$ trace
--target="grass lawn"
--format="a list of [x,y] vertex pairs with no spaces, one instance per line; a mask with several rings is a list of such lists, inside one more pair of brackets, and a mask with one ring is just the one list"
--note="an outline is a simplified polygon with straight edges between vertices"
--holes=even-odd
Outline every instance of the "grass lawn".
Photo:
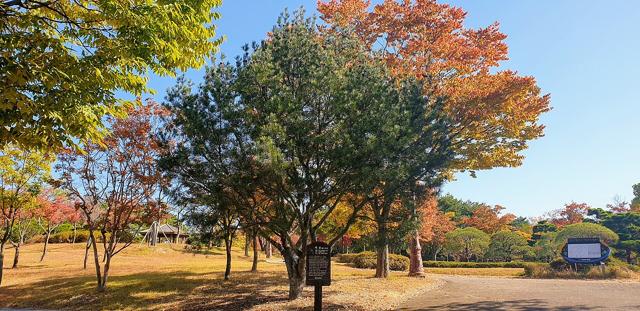
[[[90,261],[87,270],[82,269],[84,244],[51,244],[44,262],[39,261],[42,244],[24,246],[21,250],[20,268],[12,270],[13,248],[7,248],[5,255],[5,275],[0,291],[0,307],[12,307],[79,310],[161,310],[165,309],[210,310],[275,310],[312,309],[314,291],[309,286],[305,291],[305,298],[290,302],[286,300],[288,289],[285,266],[276,257],[267,262],[262,256],[258,273],[249,272],[252,258],[243,256],[242,251],[235,250],[233,256],[232,279],[226,282],[222,280],[225,259],[224,252],[218,248],[207,254],[195,254],[187,252],[177,245],[162,245],[152,248],[142,245],[134,245],[113,258],[107,292],[98,294],[95,290],[95,270]],[[372,270],[356,269],[334,261],[332,269],[332,285],[324,289],[325,310],[375,310],[394,309],[403,301],[437,285],[438,281],[433,278],[416,279],[407,277],[405,272],[394,272],[389,279],[374,279]]]

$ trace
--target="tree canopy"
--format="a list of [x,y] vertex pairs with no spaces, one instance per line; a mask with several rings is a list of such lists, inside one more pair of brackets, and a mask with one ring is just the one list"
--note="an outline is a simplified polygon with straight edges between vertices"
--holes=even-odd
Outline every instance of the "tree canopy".
[[438,3],[434,0],[404,1],[385,1],[370,8],[371,1],[365,0],[319,0],[318,9],[330,28],[352,27],[371,52],[382,57],[392,73],[401,76],[410,76],[427,80],[423,90],[428,95],[444,96],[449,99],[444,107],[453,124],[452,146],[455,150],[456,157],[450,168],[455,171],[473,171],[502,166],[519,166],[524,158],[519,152],[527,148],[527,141],[543,136],[544,126],[538,124],[539,115],[549,110],[549,95],[541,95],[534,77],[522,76],[511,70],[498,70],[500,62],[507,59],[506,35],[500,32],[498,22],[484,28],[472,29],[463,27],[466,13],[460,8]]
[[221,0],[187,1],[92,1],[33,1],[1,0],[0,5],[0,138],[1,144],[12,143],[27,147],[49,148],[75,144],[79,141],[100,140],[107,130],[101,119],[108,115],[122,116],[134,102],[118,98],[114,92],[125,91],[138,95],[150,91],[146,85],[148,73],[151,71],[159,75],[173,75],[176,71],[201,66],[216,50],[222,39],[215,39],[215,26],[211,23],[220,16],[211,9],[221,5]]
[[515,257],[524,255],[530,250],[526,239],[521,235],[514,232],[503,230],[492,235],[487,253],[487,257],[495,260],[510,261]]
[[468,261],[473,257],[482,257],[486,252],[490,243],[490,236],[481,230],[471,227],[465,228],[458,228],[446,234],[446,242],[444,248],[445,252],[454,256],[454,257]]
[[601,239],[604,243],[614,243],[619,240],[619,236],[614,232],[608,228],[601,225],[590,223],[577,223],[575,224],[567,225],[560,230],[555,238],[556,244],[561,245],[565,244],[569,238],[597,238]]

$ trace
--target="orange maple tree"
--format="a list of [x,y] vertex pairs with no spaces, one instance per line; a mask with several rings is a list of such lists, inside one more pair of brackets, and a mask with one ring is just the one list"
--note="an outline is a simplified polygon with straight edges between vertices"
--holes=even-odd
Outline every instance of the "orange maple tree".
[[437,197],[434,197],[430,200],[426,200],[424,204],[419,209],[421,217],[420,226],[420,235],[421,243],[426,243],[431,249],[435,261],[439,252],[440,252],[444,245],[447,233],[454,230],[456,227],[455,223],[452,219],[453,217],[453,213],[444,213],[438,209]]
[[518,153],[527,148],[527,141],[541,137],[545,126],[538,124],[539,115],[549,110],[549,95],[542,95],[533,77],[519,75],[513,70],[498,70],[500,62],[508,59],[507,54],[506,35],[500,32],[498,22],[484,28],[470,29],[462,26],[467,13],[459,8],[429,0],[401,1],[387,0],[372,7],[369,0],[319,0],[318,9],[327,25],[325,30],[353,29],[370,50],[372,55],[383,58],[392,72],[397,75],[427,80],[424,94],[447,98],[446,109],[454,125],[453,144],[457,155],[451,171],[475,171],[500,166],[520,166],[523,156]]
[[466,217],[462,219],[462,223],[469,227],[474,227],[483,231],[489,234],[491,234],[501,230],[507,229],[509,225],[516,217],[515,215],[509,213],[504,215],[500,215],[505,208],[499,205],[492,207],[488,205],[483,205],[474,210],[473,213],[470,217]]
[[565,204],[564,208],[553,211],[549,213],[550,218],[550,222],[559,227],[561,227],[572,224],[581,223],[587,215],[589,210],[591,207],[585,203],[580,203],[572,202],[568,204]]

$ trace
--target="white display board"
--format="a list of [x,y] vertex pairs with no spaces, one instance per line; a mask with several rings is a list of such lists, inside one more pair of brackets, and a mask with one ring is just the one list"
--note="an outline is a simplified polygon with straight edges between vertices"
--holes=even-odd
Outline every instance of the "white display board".
[[601,257],[601,243],[590,243],[588,244],[568,244],[567,254],[569,258],[582,258],[586,259],[591,258],[597,258]]

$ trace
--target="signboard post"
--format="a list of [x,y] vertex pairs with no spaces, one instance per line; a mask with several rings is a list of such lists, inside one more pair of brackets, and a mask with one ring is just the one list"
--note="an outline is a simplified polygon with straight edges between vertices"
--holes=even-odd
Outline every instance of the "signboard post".
[[329,245],[323,242],[314,242],[309,245],[307,249],[306,266],[306,285],[314,286],[314,311],[318,311],[322,310],[322,286],[329,286],[331,282],[331,251]]

